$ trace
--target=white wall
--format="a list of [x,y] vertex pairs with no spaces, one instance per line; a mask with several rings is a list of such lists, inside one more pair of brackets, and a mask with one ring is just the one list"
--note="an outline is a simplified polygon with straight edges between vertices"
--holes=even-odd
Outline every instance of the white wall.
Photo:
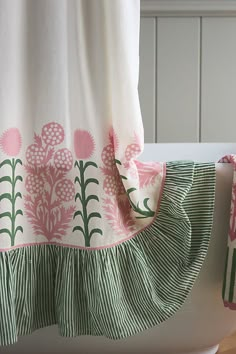
[[145,133],[145,143],[160,142],[164,143],[175,142],[236,142],[236,136],[236,0],[230,3],[226,0],[218,1],[175,1],[145,0],[142,3],[140,39],[140,71],[139,90]]

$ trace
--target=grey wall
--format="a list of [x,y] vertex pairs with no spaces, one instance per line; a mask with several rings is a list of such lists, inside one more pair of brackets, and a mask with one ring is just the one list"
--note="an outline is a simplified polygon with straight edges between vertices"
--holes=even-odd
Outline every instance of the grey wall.
[[236,142],[236,17],[213,16],[161,16],[149,14],[149,17],[141,16],[140,45],[140,71],[139,90],[145,133],[145,142]]

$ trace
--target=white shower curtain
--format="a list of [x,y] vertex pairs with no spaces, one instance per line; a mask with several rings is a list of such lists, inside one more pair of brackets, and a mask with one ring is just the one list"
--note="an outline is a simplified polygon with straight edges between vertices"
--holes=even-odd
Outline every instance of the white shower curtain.
[[[35,234],[38,241],[58,241],[68,244],[81,246],[101,247],[118,243],[130,237],[153,219],[163,182],[164,172],[164,165],[160,163],[149,166],[138,166],[132,161],[143,150],[143,129],[138,94],[139,52],[139,1],[67,1],[55,0],[25,1],[19,0],[15,8],[9,1],[2,1],[0,28],[2,34],[1,79],[0,111],[2,136],[0,141],[1,151],[5,156],[26,158],[27,166],[16,165],[16,172],[24,176],[27,219],[17,218],[25,231],[11,236],[11,245],[8,235],[2,236],[1,249],[20,244],[35,242]],[[65,201],[65,215],[57,220],[63,222],[62,217],[69,221],[75,209],[74,197],[79,181],[74,185],[75,177],[85,171],[84,161],[95,163],[86,166],[87,175],[96,179],[88,185],[86,193],[105,196],[98,201],[91,199],[88,212],[98,212],[90,220],[90,228],[100,230],[104,236],[94,235],[88,239],[88,235],[78,236],[79,231],[74,233],[72,238],[67,237],[67,221],[60,232],[49,223],[53,216],[53,210],[49,204],[55,199],[63,206]],[[124,193],[124,188],[130,191],[129,195],[138,216],[144,217],[134,224],[131,219],[125,224],[117,225],[113,217],[115,210],[115,196]],[[39,203],[38,197],[45,185],[44,180],[49,168],[53,174],[63,170],[59,176],[53,176],[51,188],[48,184],[47,208],[42,208],[39,221],[35,220],[32,209],[36,210]],[[131,205],[126,197],[121,202],[121,207],[125,210]],[[115,236],[110,233],[110,224],[120,230]],[[74,160],[82,160],[76,168],[72,168]],[[137,167],[142,169],[141,181],[138,177]],[[73,221],[73,228],[78,224],[79,214]],[[17,207],[22,209],[23,206],[19,198]],[[0,188],[4,192],[7,183],[3,183]],[[2,207],[7,209],[7,198]],[[121,182],[119,175],[125,176]],[[141,182],[143,190],[138,189]],[[6,164],[6,175],[9,168]]]
[[84,334],[103,335],[113,339],[122,338],[158,324],[176,312],[186,298],[198,274],[207,251],[213,216],[215,177],[215,164],[197,164],[191,161],[142,163],[136,159],[143,150],[143,128],[138,95],[140,0],[14,0],[0,0],[0,261],[0,345],[15,343],[18,335],[31,333],[35,329],[57,323],[61,335],[72,336]]

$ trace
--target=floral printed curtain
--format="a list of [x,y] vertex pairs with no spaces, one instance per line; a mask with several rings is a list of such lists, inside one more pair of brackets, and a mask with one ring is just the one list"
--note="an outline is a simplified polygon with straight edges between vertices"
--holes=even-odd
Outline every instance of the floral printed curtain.
[[[157,206],[163,182],[164,167],[162,163],[145,164],[134,160],[143,150],[143,129],[137,88],[139,59],[139,0],[121,1],[68,1],[60,0],[26,1],[19,0],[14,10],[9,2],[4,2],[0,29],[11,41],[5,42],[3,37],[1,46],[6,48],[1,65],[0,125],[1,177],[0,189],[1,199],[1,232],[0,250],[6,250],[18,246],[49,242],[80,247],[105,247],[116,244],[134,236],[138,231],[152,222]],[[128,39],[124,33],[129,33]]]

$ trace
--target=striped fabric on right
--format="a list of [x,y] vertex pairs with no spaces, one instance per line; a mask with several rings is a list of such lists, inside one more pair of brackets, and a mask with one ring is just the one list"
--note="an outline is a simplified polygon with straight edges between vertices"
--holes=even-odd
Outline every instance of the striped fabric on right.
[[219,160],[219,162],[224,163],[231,163],[233,166],[233,174],[232,193],[231,197],[230,218],[230,222],[228,236],[228,245],[225,264],[224,280],[223,281],[222,295],[225,307],[227,307],[233,310],[236,310],[236,291],[235,286],[236,264],[236,155],[226,155]]

